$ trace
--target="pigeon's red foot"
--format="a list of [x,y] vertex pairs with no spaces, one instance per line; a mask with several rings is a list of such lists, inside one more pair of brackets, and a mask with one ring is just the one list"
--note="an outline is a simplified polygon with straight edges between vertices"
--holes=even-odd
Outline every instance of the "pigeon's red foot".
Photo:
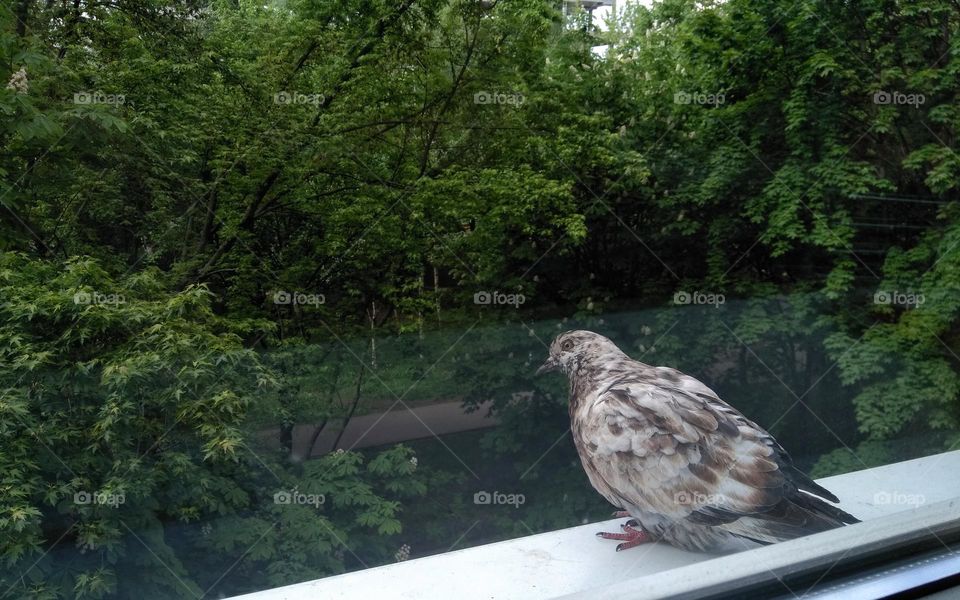
[[621,526],[624,533],[597,532],[597,536],[606,539],[624,541],[615,548],[617,552],[622,551],[654,540],[646,532],[635,528],[631,525],[636,525],[636,522],[632,520]]
[[629,512],[625,511],[616,511],[611,514],[615,518],[626,518],[631,516]]

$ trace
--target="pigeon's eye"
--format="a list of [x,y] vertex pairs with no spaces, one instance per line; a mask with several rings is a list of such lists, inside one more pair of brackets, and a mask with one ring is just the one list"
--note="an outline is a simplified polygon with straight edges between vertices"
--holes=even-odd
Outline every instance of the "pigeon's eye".
[[562,343],[561,348],[562,351],[569,351],[573,349],[574,345],[573,341],[569,340],[567,340]]

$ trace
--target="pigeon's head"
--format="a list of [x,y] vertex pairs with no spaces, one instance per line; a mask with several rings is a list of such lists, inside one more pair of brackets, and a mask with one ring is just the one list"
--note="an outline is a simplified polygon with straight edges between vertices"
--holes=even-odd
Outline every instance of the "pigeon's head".
[[536,372],[537,375],[547,372],[560,371],[568,375],[575,372],[586,364],[610,358],[623,358],[624,354],[619,349],[611,340],[594,332],[583,330],[573,330],[562,333],[555,338],[551,344],[548,357]]

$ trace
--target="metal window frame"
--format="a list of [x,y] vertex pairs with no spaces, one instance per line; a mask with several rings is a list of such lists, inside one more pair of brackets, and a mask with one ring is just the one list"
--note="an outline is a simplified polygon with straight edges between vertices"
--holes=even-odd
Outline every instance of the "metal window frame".
[[888,595],[945,579],[957,573],[960,544],[960,498],[901,512],[826,532],[721,557],[708,561],[616,583],[600,588],[563,596],[564,600],[622,600],[626,598],[703,600],[725,598],[778,597],[796,598],[810,593],[811,597],[850,600],[879,597],[876,587],[847,585],[828,596],[829,588],[842,582],[873,581],[882,573]]

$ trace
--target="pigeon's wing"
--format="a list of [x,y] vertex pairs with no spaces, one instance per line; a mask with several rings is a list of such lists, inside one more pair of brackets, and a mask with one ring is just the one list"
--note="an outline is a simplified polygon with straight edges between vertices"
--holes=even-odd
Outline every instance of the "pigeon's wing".
[[855,518],[812,495],[799,491],[805,489],[833,500],[834,496],[794,468],[785,452],[770,435],[720,400],[702,382],[677,381],[675,386],[658,378],[656,386],[648,378],[617,382],[601,394],[587,411],[585,433],[590,437],[585,449],[597,476],[628,505],[672,521],[719,527],[737,535],[762,542],[774,542],[836,527],[845,522],[856,522]]
[[[747,436],[754,437],[773,450],[772,455],[783,473],[798,488],[835,503],[839,502],[838,498],[828,490],[816,483],[804,473],[795,467],[791,457],[772,435],[731,406],[719,398],[713,390],[695,378],[668,367],[657,367],[656,371],[658,376],[691,397],[697,402],[703,401],[706,405],[705,409],[719,414],[721,420],[734,423],[739,430],[746,429]],[[677,399],[682,402],[683,398]]]

